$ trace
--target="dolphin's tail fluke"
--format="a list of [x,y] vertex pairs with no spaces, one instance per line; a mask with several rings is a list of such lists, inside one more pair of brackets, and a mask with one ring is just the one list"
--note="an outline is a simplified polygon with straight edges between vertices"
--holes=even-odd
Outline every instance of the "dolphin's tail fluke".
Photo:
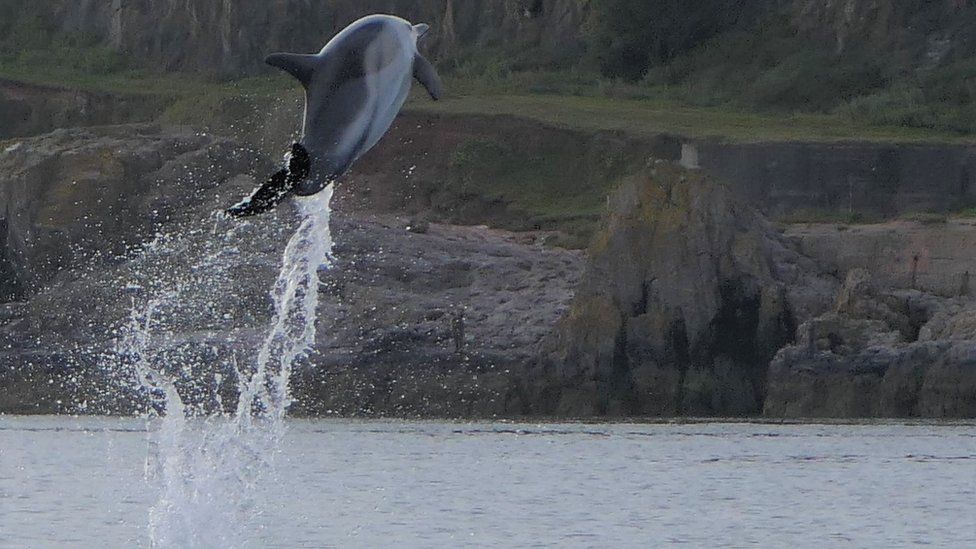
[[294,143],[288,156],[288,165],[275,173],[261,186],[256,189],[249,197],[225,211],[228,215],[238,218],[248,217],[260,214],[272,209],[282,202],[293,190],[298,183],[308,177],[311,167],[310,158],[305,148],[300,143]]
[[288,169],[281,169],[269,178],[269,180],[259,187],[247,198],[226,210],[227,214],[233,217],[240,218],[253,216],[271,210],[285,198],[290,190],[288,182]]

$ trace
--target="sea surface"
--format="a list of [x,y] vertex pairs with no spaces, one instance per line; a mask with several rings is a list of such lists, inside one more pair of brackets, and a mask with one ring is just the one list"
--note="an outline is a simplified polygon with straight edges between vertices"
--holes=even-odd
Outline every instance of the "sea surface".
[[[289,420],[269,477],[250,487],[255,497],[245,504],[256,519],[245,524],[240,537],[248,547],[880,547],[976,547],[976,424],[859,424],[853,425],[706,423],[623,424],[540,424]],[[149,510],[159,499],[159,487],[148,472],[160,449],[153,440],[160,423],[134,419],[0,416],[0,547],[150,547]],[[209,539],[206,522],[192,540],[199,547],[215,546]]]

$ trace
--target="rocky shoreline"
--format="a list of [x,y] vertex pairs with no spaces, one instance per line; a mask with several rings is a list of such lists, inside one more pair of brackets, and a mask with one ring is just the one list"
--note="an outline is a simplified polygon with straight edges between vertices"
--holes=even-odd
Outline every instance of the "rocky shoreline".
[[[651,154],[642,166],[635,162],[609,198],[600,228],[587,251],[559,248],[557,232],[451,224],[449,214],[408,200],[406,192],[374,209],[340,186],[333,223],[337,264],[322,277],[316,351],[296,370],[294,414],[417,417],[631,417],[635,416],[894,417],[962,418],[976,416],[976,305],[967,292],[946,292],[974,258],[968,249],[937,248],[939,227],[905,224],[885,229],[891,248],[901,256],[925,248],[934,261],[915,264],[917,276],[905,278],[879,262],[877,274],[842,258],[856,256],[882,229],[775,228],[735,193],[700,170],[685,170]],[[128,322],[166,292],[179,289],[180,299],[163,308],[152,331],[153,359],[170,371],[193,408],[204,413],[233,402],[233,364],[248,359],[270,316],[268,291],[295,215],[289,208],[233,227],[213,213],[246,193],[270,166],[268,159],[225,137],[146,125],[76,128],[4,143],[0,155],[0,264],[5,302],[0,309],[0,413],[133,413],[152,405],[126,375],[130,355],[117,352]],[[413,139],[393,139],[386,154],[366,163],[348,185],[392,186],[369,162],[388,163]],[[959,243],[976,236],[976,228],[955,222],[950,227]],[[639,157],[639,144],[629,143],[630,156]]]

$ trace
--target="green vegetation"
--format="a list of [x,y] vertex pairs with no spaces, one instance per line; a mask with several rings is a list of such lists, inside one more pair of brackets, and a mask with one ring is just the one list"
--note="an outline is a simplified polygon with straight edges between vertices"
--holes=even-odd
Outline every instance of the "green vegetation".
[[967,208],[950,214],[950,217],[954,218],[965,219],[976,219],[976,208]]
[[807,208],[796,210],[788,214],[776,217],[775,222],[783,225],[798,224],[826,224],[849,225],[871,224],[883,222],[884,218],[880,215],[823,208]]
[[915,212],[902,215],[898,218],[904,221],[910,221],[922,224],[944,224],[948,222],[948,217],[945,213],[925,212]]
[[450,159],[454,179],[447,184],[461,199],[503,204],[516,217],[505,227],[517,230],[559,229],[567,234],[567,238],[558,244],[570,247],[582,247],[587,243],[602,215],[607,195],[633,165],[633,159],[618,157],[601,158],[600,166],[594,167],[578,144],[545,141],[534,143],[529,153],[517,143],[505,143],[492,139],[473,139],[460,143]]
[[[894,121],[884,124],[838,112],[824,113],[770,113],[729,106],[695,106],[674,98],[666,87],[654,88],[598,78],[580,70],[517,73],[499,79],[444,77],[451,95],[445,100],[434,104],[417,94],[408,108],[435,112],[480,114],[505,114],[530,118],[553,125],[591,130],[615,130],[641,135],[667,133],[690,137],[720,138],[736,141],[791,140],[828,141],[857,140],[924,142],[972,142],[972,137],[955,132],[902,125]],[[297,90],[295,83],[283,74],[221,82],[194,75],[175,73],[159,74],[122,65],[117,70],[99,73],[56,61],[54,57],[34,54],[28,57],[0,61],[0,77],[40,84],[122,94],[149,94],[161,97],[167,106],[162,118],[165,122],[190,124],[207,122],[230,102],[260,104],[282,94],[282,90]]]
[[433,112],[477,114],[503,114],[526,117],[560,127],[622,131],[638,135],[652,135],[664,133],[697,138],[716,138],[742,142],[795,140],[827,142],[849,140],[927,142],[972,142],[971,137],[929,129],[898,126],[885,126],[853,121],[837,114],[804,114],[776,115],[713,107],[690,107],[671,99],[618,99],[596,96],[560,96],[540,95],[500,95],[455,97],[436,103],[419,100],[411,103],[409,108]]
[[589,32],[590,54],[596,61],[603,75],[635,82],[643,78],[651,66],[669,62],[681,53],[694,49],[697,45],[731,27],[739,16],[739,9],[722,0],[699,0],[692,2],[681,0],[598,0],[592,3],[593,15]]

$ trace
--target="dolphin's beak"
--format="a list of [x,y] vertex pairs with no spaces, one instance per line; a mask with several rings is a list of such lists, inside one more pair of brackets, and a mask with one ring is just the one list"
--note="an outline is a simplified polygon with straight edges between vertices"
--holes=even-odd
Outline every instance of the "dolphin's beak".
[[430,29],[429,25],[421,23],[413,26],[413,27],[418,39],[423,37]]

